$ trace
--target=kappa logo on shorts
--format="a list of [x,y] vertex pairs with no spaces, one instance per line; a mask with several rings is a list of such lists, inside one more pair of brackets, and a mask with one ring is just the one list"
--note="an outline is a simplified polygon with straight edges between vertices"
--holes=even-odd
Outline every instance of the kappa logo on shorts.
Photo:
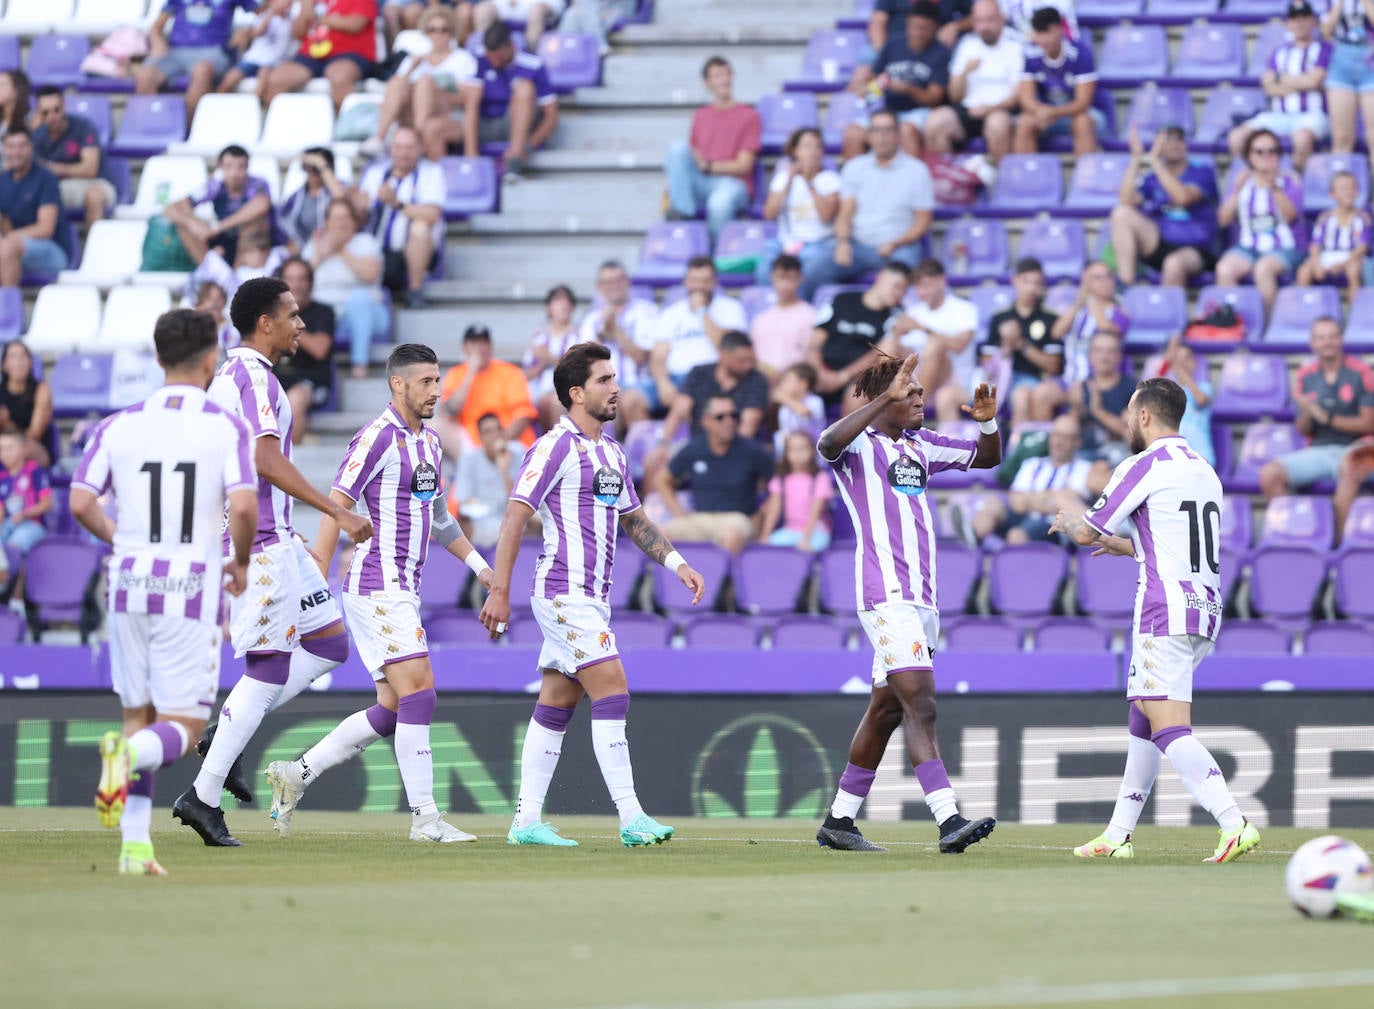
[[572,643],[578,639],[578,635],[576,631],[569,630],[566,635],[566,639],[568,643]]
[[886,647],[890,642],[890,638],[884,634],[879,637],[878,643],[879,647]]
[[586,658],[588,654],[577,648],[574,652],[575,658],[579,661]]
[[883,617],[879,616],[875,618],[875,626],[880,627],[884,627],[888,625],[886,621]]
[[270,596],[264,596],[259,599],[258,605],[261,607],[267,607],[273,605],[274,599]]
[[258,586],[267,586],[272,585],[273,581],[270,575],[264,573],[257,581]]
[[560,599],[554,599],[552,604],[555,609],[559,609],[563,608],[564,604]]
[[1145,638],[1140,641],[1140,647],[1146,651],[1151,651],[1155,649],[1155,646],[1151,638]]
[[895,656],[889,653],[886,653],[883,658],[884,665],[891,667],[896,664]]
[[374,608],[374,616],[387,616],[387,609],[379,605]]
[[611,646],[611,634],[607,631],[601,631],[598,636],[598,643],[603,650],[604,651],[608,651]]
[[556,616],[556,620],[557,624],[562,625],[567,624],[567,618],[561,614]]
[[1145,689],[1150,690],[1158,689],[1159,685],[1156,681],[1151,678],[1146,678],[1143,685]]
[[264,647],[269,643],[267,635],[262,635],[256,642],[254,647]]
[[380,634],[389,635],[394,633],[394,628],[390,625],[385,623],[379,628]]
[[253,557],[253,562],[260,565],[269,563],[269,559],[266,554],[260,553]]
[[400,650],[400,646],[394,643],[388,644],[387,650],[388,654],[397,654]]
[[266,626],[270,624],[270,617],[265,614],[260,617],[256,625],[261,627]]

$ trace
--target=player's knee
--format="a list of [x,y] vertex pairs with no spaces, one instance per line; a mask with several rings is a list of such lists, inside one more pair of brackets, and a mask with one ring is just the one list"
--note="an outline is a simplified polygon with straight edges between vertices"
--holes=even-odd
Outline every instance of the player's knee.
[[302,646],[310,653],[322,659],[342,663],[347,660],[349,653],[348,635],[340,628],[340,632],[327,637],[307,639],[302,642]]

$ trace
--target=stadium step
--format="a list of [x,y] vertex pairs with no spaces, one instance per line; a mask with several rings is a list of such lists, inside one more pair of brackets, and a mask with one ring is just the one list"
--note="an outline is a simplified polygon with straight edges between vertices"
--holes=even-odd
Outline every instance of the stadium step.
[[[578,90],[576,107],[613,107],[667,105],[695,107],[705,100],[706,94],[701,76],[702,63],[721,48],[716,44],[690,46],[640,46],[606,61],[602,87]],[[734,71],[734,93],[739,102],[756,102],[762,95],[779,91],[785,81],[799,74],[803,49],[801,45],[769,45],[731,46],[726,53]]]
[[[633,237],[604,237],[581,235],[565,235],[553,243],[543,236],[503,235],[472,235],[449,240],[446,252],[446,273],[448,277],[517,291],[512,297],[521,298],[536,290],[541,298],[548,287],[532,278],[558,278],[557,282],[577,281],[581,276],[590,276],[596,265],[606,259],[619,259],[632,267],[637,261],[641,241]],[[438,300],[465,296],[461,294],[450,295],[441,282],[434,287],[434,297]],[[495,294],[499,298],[513,295]]]

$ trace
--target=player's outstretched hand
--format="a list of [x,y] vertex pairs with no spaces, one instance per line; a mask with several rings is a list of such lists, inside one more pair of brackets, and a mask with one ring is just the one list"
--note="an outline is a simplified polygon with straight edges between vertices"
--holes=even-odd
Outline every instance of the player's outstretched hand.
[[246,587],[246,567],[235,560],[231,559],[223,565],[224,585],[224,590],[232,596],[236,597],[242,594]]
[[490,591],[479,615],[479,620],[489,632],[491,640],[497,640],[508,629],[511,612],[511,608],[508,591]]
[[979,423],[996,419],[997,410],[996,386],[985,382],[979,384],[974,391],[973,405],[961,404],[962,412]]
[[697,605],[704,596],[706,586],[703,576],[689,565],[684,563],[677,569],[677,574],[681,582],[692,594],[692,605]]
[[1054,520],[1049,530],[1049,533],[1067,533],[1067,525],[1071,520],[1067,511],[1060,509],[1055,516]]
[[345,511],[339,518],[339,523],[344,532],[348,535],[354,544],[360,544],[371,538],[373,534],[373,527],[369,518],[352,511]]
[[1096,548],[1091,555],[1095,557],[1109,555],[1135,557],[1134,545],[1130,539],[1119,536],[1107,536],[1101,538],[1097,541]]
[[906,399],[915,389],[913,378],[919,359],[917,354],[913,353],[907,355],[888,390],[888,398],[893,401],[901,401]]

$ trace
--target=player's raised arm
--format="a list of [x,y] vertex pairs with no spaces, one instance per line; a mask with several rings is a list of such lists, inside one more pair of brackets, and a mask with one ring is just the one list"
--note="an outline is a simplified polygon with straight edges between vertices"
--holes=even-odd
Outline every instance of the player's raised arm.
[[1000,465],[1002,457],[1001,437],[996,424],[997,406],[996,387],[985,382],[979,384],[974,391],[973,404],[961,404],[962,412],[980,424],[980,434],[975,455],[969,468],[992,468]]
[[910,354],[906,358],[890,386],[882,395],[875,396],[871,401],[844,417],[823,431],[818,441],[818,449],[824,458],[832,462],[838,459],[850,443],[861,434],[891,403],[902,400],[916,392],[914,377],[919,355]]
[[644,513],[642,508],[620,515],[620,526],[636,545],[651,559],[677,574],[681,582],[692,594],[692,605],[697,605],[704,596],[705,584],[703,576],[690,566],[665,535]]
[[489,631],[493,640],[506,631],[509,625],[511,607],[509,594],[512,574],[524,529],[535,511],[522,501],[512,499],[508,504],[498,535],[495,563],[488,596],[479,615],[479,620]]
[[490,590],[493,578],[492,568],[462,532],[459,525],[448,512],[443,495],[439,494],[434,497],[432,512],[431,537],[454,556],[465,563],[477,576],[483,587]]

